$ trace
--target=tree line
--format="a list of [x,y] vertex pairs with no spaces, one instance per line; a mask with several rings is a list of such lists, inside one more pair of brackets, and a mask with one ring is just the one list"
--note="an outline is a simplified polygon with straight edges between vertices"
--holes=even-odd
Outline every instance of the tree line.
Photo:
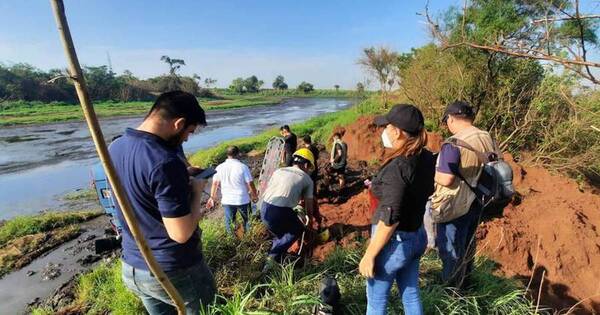
[[[151,100],[159,93],[174,90],[182,90],[190,93],[198,97],[217,98],[212,89],[218,80],[208,77],[203,79],[198,75],[184,76],[177,73],[186,62],[182,59],[172,58],[168,56],[163,56],[159,59],[168,66],[168,73],[146,79],[137,78],[131,71],[126,70],[121,74],[116,74],[109,66],[84,66],[83,71],[91,98],[96,101],[104,101],[108,100],[124,102],[131,101],[146,101]],[[64,69],[54,69],[43,71],[23,62],[8,66],[0,64],[0,101],[11,100],[76,103],[77,99],[75,88]],[[245,79],[240,77],[233,80],[227,89],[231,92],[238,94],[255,93],[259,92],[265,83],[253,75]],[[279,91],[288,90],[288,85],[282,75],[278,75],[272,84],[272,88]],[[315,90],[313,84],[303,81],[297,86],[296,90],[301,93],[309,93]],[[360,82],[356,89],[364,93],[364,86]],[[340,86],[336,84],[334,87],[337,92]]]

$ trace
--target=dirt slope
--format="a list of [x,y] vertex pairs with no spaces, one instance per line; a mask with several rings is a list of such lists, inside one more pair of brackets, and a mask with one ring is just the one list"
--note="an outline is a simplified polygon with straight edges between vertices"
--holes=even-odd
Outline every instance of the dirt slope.
[[600,313],[600,235],[598,230],[600,223],[600,196],[587,192],[581,192],[574,181],[559,175],[554,175],[542,168],[534,167],[523,169],[515,165],[517,189],[522,199],[522,203],[506,208],[503,217],[482,224],[478,234],[481,253],[486,255],[498,262],[502,271],[508,276],[516,276],[528,283],[532,277],[532,294],[536,299],[543,273],[544,275],[541,301],[558,309],[568,309],[580,300],[591,298],[582,303],[588,308]]
[[[579,306],[583,306],[582,313],[593,311],[600,313],[600,234],[600,196],[591,192],[580,191],[576,182],[566,177],[551,174],[542,168],[532,167],[525,169],[514,163],[515,185],[519,193],[518,204],[509,206],[505,211],[504,217],[493,219],[482,224],[478,233],[480,247],[478,253],[489,256],[499,264],[500,271],[506,275],[521,278],[526,286],[532,277],[531,294],[535,299],[544,273],[541,301],[557,310],[565,311],[583,299]],[[332,231],[344,230],[352,232],[353,237],[364,236],[369,227],[368,198],[364,192],[351,197],[346,203],[340,205],[324,204],[320,205],[321,212],[325,218],[325,225],[333,227]],[[371,162],[380,161],[386,156],[380,138],[381,130],[374,125],[372,116],[364,116],[353,124],[341,129],[344,133],[343,139],[348,145],[350,161],[361,160]],[[338,237],[335,242],[322,245],[315,250],[316,258],[323,257],[337,245],[348,242],[348,238]],[[431,133],[428,147],[435,152],[439,150],[442,137]]]

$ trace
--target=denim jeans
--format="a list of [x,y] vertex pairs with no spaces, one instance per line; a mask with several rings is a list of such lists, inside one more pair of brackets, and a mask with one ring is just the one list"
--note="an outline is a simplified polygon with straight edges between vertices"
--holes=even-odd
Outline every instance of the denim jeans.
[[474,255],[476,250],[476,242],[475,233],[480,221],[481,213],[481,205],[476,200],[465,215],[445,223],[437,223],[436,245],[443,264],[442,275],[442,280],[452,286],[459,288],[461,287],[465,278],[469,275],[473,268]]
[[[390,291],[394,281],[397,283],[405,314],[423,314],[423,310],[419,290],[419,268],[420,258],[423,254],[425,250],[427,241],[427,236],[422,226],[420,229],[414,232],[410,232],[396,231],[375,259],[375,277],[367,280],[367,301],[368,299],[367,311],[367,315],[386,314],[386,310]],[[372,235],[376,234],[376,226],[372,225]]]
[[243,220],[244,232],[248,231],[250,225],[249,216],[248,211],[249,213],[250,204],[238,205],[229,205],[223,204],[225,221],[225,227],[228,234],[233,234],[232,226],[236,227],[235,226],[236,216],[236,212],[237,214],[238,210]]
[[304,228],[293,209],[289,208],[275,206],[265,202],[264,201],[261,210],[261,219],[268,229],[274,236],[271,249],[268,253],[270,257],[279,262],[283,257],[291,246],[298,238],[301,235]]
[[[201,308],[211,304],[214,300],[216,292],[216,287],[213,276],[204,261],[200,264],[181,270],[166,272],[167,276],[183,298],[186,309],[186,314],[191,314],[198,315]],[[139,297],[150,315],[165,314],[178,314],[173,302],[150,271],[135,268],[122,261],[122,278],[126,287]]]

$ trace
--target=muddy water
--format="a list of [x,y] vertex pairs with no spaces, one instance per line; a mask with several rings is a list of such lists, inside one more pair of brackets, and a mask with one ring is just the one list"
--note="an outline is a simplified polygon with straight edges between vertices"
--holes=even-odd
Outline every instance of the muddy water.
[[[97,162],[96,154],[86,125],[81,122],[74,122],[37,126],[31,126],[0,129],[0,219],[6,219],[21,214],[30,214],[58,206],[57,196],[89,185],[90,177],[90,166]],[[253,135],[269,127],[286,123],[296,122],[325,113],[341,110],[351,105],[352,100],[324,98],[299,98],[287,100],[277,105],[246,108],[233,110],[211,111],[207,113],[208,126],[184,143],[184,150],[188,153],[217,144],[222,141]],[[136,127],[141,121],[141,117],[102,120],[101,124],[106,140],[122,133],[126,127]]]
[[[0,280],[0,314],[20,314],[25,313],[28,303],[37,298],[43,299],[52,294],[54,290],[70,280],[75,274],[86,270],[95,265],[83,266],[77,261],[93,253],[89,248],[94,244],[93,238],[101,238],[104,234],[104,230],[108,225],[107,218],[103,216],[85,223],[81,227],[86,230],[77,238],[61,245],[54,250],[21,269],[7,275]],[[49,264],[57,265],[60,272],[59,276],[51,280],[42,281],[43,271]],[[32,270],[35,274],[27,276]]]

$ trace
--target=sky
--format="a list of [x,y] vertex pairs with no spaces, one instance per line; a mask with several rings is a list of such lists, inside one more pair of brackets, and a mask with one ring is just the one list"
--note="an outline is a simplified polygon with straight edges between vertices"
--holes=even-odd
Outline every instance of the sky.
[[[403,52],[428,43],[430,39],[423,16],[416,14],[424,11],[426,0],[306,0],[302,1],[240,0],[199,1],[185,0],[174,1],[160,0],[65,0],[66,13],[80,61],[84,65],[107,65],[109,55],[114,72],[121,73],[127,69],[142,79],[168,72],[168,66],[159,60],[162,55],[185,60],[186,64],[181,70],[181,74],[190,75],[196,73],[203,78],[209,77],[217,79],[217,86],[226,87],[234,78],[256,75],[269,87],[276,75],[282,74],[291,88],[303,81],[311,82],[318,88],[330,88],[337,84],[344,88],[354,88],[357,82],[365,82],[368,75],[356,62],[363,48],[374,46],[385,46]],[[25,62],[44,70],[52,68],[66,68],[66,62],[48,0],[1,0],[0,5],[0,62],[6,64]],[[439,13],[452,5],[461,5],[462,0],[429,0],[430,12]]]

